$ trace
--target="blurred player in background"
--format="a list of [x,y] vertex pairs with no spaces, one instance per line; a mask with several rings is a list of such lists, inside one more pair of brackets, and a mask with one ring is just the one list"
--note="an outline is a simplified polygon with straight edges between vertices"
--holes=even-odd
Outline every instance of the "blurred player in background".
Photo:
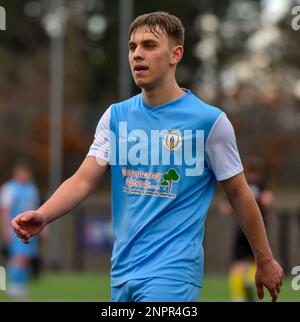
[[[229,273],[229,284],[232,301],[255,301],[255,274],[256,268],[254,255],[250,245],[243,231],[240,226],[236,224],[234,229],[232,263]],[[244,168],[246,179],[260,209],[260,210],[266,227],[273,207],[274,198],[271,191],[267,190],[262,173],[262,161],[257,157],[252,156],[245,158],[245,168]],[[219,206],[219,209],[221,213],[226,215],[235,213],[227,201],[222,201]]]
[[14,298],[19,298],[27,295],[27,285],[32,273],[31,267],[32,261],[37,261],[38,251],[38,244],[37,237],[33,237],[31,244],[24,244],[13,232],[10,222],[19,213],[39,206],[39,193],[37,187],[32,181],[32,172],[29,166],[25,163],[17,163],[13,169],[13,178],[1,186],[0,195],[1,223],[2,237],[7,248],[8,262],[8,295]]

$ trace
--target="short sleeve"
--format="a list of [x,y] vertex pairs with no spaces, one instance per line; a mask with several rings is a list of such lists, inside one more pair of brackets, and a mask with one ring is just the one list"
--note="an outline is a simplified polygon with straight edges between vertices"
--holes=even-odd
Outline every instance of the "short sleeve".
[[7,209],[11,208],[13,201],[14,196],[13,194],[13,190],[8,184],[4,184],[1,189],[0,192],[0,207],[4,209]]
[[243,167],[240,158],[236,142],[236,139],[233,127],[231,123],[228,119],[225,113],[222,113],[216,121],[208,137],[206,144],[205,150],[208,162],[208,166],[215,175],[218,181],[225,180],[238,174],[243,171]]
[[110,159],[110,125],[111,105],[105,112],[101,118],[97,126],[94,137],[94,140],[90,148],[88,153],[87,156],[93,156],[97,158],[99,158],[109,163]]

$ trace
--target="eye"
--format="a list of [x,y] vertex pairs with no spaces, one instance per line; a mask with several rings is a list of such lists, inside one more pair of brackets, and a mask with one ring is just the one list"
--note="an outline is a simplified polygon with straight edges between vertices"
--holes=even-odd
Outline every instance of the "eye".
[[151,48],[155,47],[155,44],[153,43],[146,43],[146,46],[147,48]]
[[129,49],[130,51],[134,51],[136,47],[135,45],[129,45]]

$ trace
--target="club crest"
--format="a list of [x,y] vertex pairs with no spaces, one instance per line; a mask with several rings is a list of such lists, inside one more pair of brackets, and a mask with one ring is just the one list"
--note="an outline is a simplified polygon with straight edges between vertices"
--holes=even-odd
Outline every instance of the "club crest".
[[163,144],[165,148],[171,151],[174,151],[180,149],[182,145],[182,135],[180,131],[176,130],[168,130],[163,139]]

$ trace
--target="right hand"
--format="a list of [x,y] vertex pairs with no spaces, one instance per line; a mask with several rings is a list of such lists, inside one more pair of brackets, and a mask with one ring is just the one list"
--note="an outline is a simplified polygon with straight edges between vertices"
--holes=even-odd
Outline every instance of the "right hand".
[[27,211],[23,213],[22,213],[14,218],[11,222],[11,224],[16,234],[23,242],[27,244],[30,242],[30,238],[35,235],[36,235],[41,232],[46,225],[47,224],[40,212],[36,211]]

